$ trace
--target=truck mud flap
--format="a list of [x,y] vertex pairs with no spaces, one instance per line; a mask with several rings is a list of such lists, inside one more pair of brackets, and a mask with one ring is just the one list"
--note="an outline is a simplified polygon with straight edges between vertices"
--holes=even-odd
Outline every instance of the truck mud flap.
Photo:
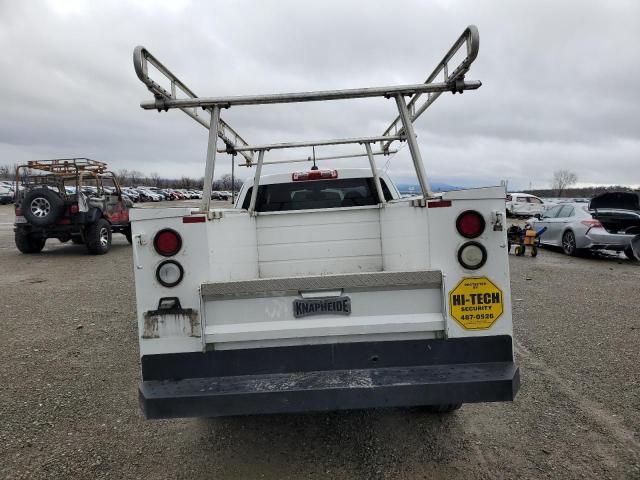
[[[264,368],[270,353],[263,350],[261,357],[265,360],[260,374],[239,374],[237,358],[231,363],[237,365],[227,375],[219,370],[215,376],[176,379],[158,379],[147,358],[147,373],[156,378],[143,381],[139,390],[141,406],[147,418],[164,418],[284,413],[387,407],[403,407],[459,403],[506,401],[513,400],[519,388],[519,370],[511,357],[511,337],[493,337],[413,342],[423,345],[421,349],[406,348],[403,355],[398,355],[400,345],[407,342],[373,342],[369,345],[352,344],[355,353],[344,354],[345,345],[340,345],[344,356],[336,360],[342,367],[350,363],[360,368],[331,368],[330,364],[322,365],[322,359],[317,357],[313,363],[327,369],[299,371],[289,371],[282,359],[286,346],[276,353],[273,368]],[[373,357],[378,366],[364,369],[360,353],[377,352]],[[212,365],[212,356],[200,359],[207,365]],[[197,357],[186,357],[190,365]],[[195,371],[203,372],[205,366],[196,367]],[[293,355],[299,359],[299,352],[294,350]],[[166,364],[167,359],[162,359],[158,365]],[[179,358],[173,357],[173,363],[180,362]],[[143,356],[143,373],[146,367]]]

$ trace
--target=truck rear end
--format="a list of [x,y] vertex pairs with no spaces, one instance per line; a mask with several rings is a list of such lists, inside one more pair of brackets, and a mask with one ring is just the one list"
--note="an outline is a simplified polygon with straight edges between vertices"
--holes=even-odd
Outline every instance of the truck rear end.
[[[384,136],[291,144],[249,145],[234,136],[233,151],[258,153],[257,164],[252,155],[243,155],[244,164],[255,168],[254,178],[243,187],[234,210],[209,208],[217,136],[229,147],[230,127],[219,120],[219,106],[228,102],[275,102],[271,96],[189,100],[210,109],[208,157],[202,208],[135,209],[132,213],[137,310],[142,372],[140,402],[147,418],[161,418],[315,411],[396,406],[426,406],[438,411],[451,411],[463,403],[513,400],[519,386],[519,373],[514,361],[506,234],[504,230],[505,190],[499,187],[454,191],[434,197],[429,190],[411,123],[422,105],[407,103],[397,94],[399,116]],[[264,154],[271,149],[332,144],[364,143],[371,168],[367,173],[348,169],[322,170],[263,176]],[[371,145],[380,141],[382,154],[393,140],[408,141],[423,195],[403,200],[385,173],[376,168]],[[146,60],[175,82],[180,82],[146,51],[137,49],[136,72],[155,95],[158,108],[182,108],[188,105],[146,78]],[[447,89],[477,88],[460,81],[477,52],[477,31],[470,26],[446,56],[438,72],[461,46],[467,46],[468,56],[448,78]],[[362,93],[340,91],[281,95],[277,100],[296,101],[322,93],[330,100],[372,94],[370,89]],[[394,87],[418,100],[420,91],[429,92],[434,83],[429,78],[424,87]]]

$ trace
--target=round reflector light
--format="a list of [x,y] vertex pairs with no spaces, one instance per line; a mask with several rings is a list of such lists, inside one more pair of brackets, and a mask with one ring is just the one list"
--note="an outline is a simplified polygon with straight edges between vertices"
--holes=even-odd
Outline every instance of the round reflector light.
[[160,284],[166,287],[173,287],[179,284],[182,280],[184,273],[182,266],[177,262],[173,260],[166,260],[159,265],[156,271],[156,278]]
[[487,257],[487,252],[483,245],[477,242],[466,242],[458,251],[458,261],[465,269],[475,270],[480,268],[486,263]]
[[182,241],[180,235],[175,231],[171,229],[163,229],[157,233],[154,239],[154,248],[160,255],[168,257],[177,254],[182,245]]
[[478,211],[468,210],[461,213],[456,220],[456,227],[458,232],[463,236],[467,238],[475,238],[481,235],[485,228],[485,221],[483,216]]

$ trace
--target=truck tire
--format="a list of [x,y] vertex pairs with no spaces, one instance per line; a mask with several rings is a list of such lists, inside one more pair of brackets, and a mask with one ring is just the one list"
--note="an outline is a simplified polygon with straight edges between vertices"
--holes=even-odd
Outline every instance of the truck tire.
[[60,216],[63,212],[64,206],[63,200],[57,192],[47,188],[38,188],[28,192],[25,196],[22,205],[23,214],[27,221],[33,225],[40,226],[47,226],[53,224]]
[[633,261],[637,261],[639,260],[634,253],[632,247],[629,247],[624,250],[624,253],[629,260]]
[[454,404],[446,404],[432,405],[423,407],[426,412],[433,413],[441,414],[444,413],[450,413],[462,407],[462,403],[456,403]]
[[128,243],[131,244],[132,244],[132,236],[131,225],[124,230],[124,234]]
[[30,254],[37,253],[41,252],[44,247],[46,240],[45,238],[35,238],[25,231],[19,228],[15,233],[15,242],[16,246],[21,253],[26,254]]
[[88,252],[92,254],[99,255],[106,254],[110,248],[112,238],[111,225],[107,220],[101,218],[88,226],[85,236],[85,241]]

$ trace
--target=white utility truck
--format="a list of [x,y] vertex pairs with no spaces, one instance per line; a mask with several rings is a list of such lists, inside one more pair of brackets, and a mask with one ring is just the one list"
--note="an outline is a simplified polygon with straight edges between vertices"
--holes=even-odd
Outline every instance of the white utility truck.
[[[437,412],[452,411],[465,402],[511,401],[519,388],[519,371],[514,362],[510,286],[505,227],[505,189],[496,187],[461,190],[434,196],[430,190],[412,123],[443,93],[477,89],[482,83],[463,78],[478,54],[479,38],[475,26],[467,28],[424,83],[384,87],[245,96],[198,97],[143,47],[134,50],[134,67],[139,78],[155,96],[140,105],[145,109],[180,109],[209,130],[203,198],[201,207],[132,209],[133,252],[142,376],[139,395],[146,418],[160,418],[333,410],[393,406],[423,406]],[[396,103],[398,115],[385,132],[378,136],[269,144],[249,144],[219,117],[222,109],[261,104],[343,100],[368,97]],[[370,169],[298,169],[285,174],[262,175],[265,153],[273,150],[351,144],[360,146],[361,152],[317,159],[367,157]],[[239,154],[243,165],[254,169],[253,179],[243,185],[233,209],[210,209],[211,189],[217,153]],[[375,156],[388,154],[393,142],[407,142],[423,195],[402,199],[389,177],[376,166]]]

